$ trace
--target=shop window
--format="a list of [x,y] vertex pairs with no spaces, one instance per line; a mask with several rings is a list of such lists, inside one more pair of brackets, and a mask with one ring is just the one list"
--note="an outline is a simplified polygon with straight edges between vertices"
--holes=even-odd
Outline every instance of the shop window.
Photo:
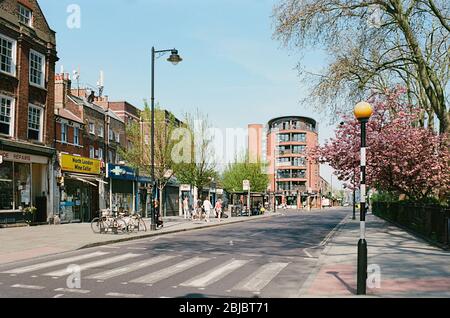
[[31,205],[31,164],[9,162],[7,161],[0,164],[0,210],[17,210],[25,208]]
[[15,197],[15,201],[16,209],[24,208],[30,206],[31,202],[31,173],[30,164],[20,163],[14,163],[14,169]]
[[13,162],[3,162],[0,166],[0,210],[13,210],[13,186],[14,188],[13,179]]

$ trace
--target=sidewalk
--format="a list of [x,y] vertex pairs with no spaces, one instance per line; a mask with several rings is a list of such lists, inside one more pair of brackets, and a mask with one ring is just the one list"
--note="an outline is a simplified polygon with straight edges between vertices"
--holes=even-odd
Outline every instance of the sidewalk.
[[[223,225],[243,222],[280,215],[280,213],[268,213],[262,216],[242,217],[237,217],[224,219],[219,223],[217,219],[211,219],[210,223],[186,220],[182,217],[170,217],[165,219],[163,228],[154,232],[149,231],[136,233],[115,234],[94,234],[89,223],[63,224],[65,225],[47,225],[32,227],[6,228],[0,229],[0,264],[2,264],[53,254],[65,252],[95,246],[108,244],[160,235]],[[146,222],[149,230],[149,218]]]
[[[380,288],[367,288],[367,296],[378,297],[450,297],[450,252],[438,249],[377,217],[370,214],[367,216],[366,231],[366,238],[368,246],[368,265],[379,265],[381,274],[380,279]],[[356,295],[356,279],[357,245],[359,238],[359,221],[353,221],[349,216],[327,245],[319,259],[317,267],[307,280],[300,292],[300,297],[351,297]]]

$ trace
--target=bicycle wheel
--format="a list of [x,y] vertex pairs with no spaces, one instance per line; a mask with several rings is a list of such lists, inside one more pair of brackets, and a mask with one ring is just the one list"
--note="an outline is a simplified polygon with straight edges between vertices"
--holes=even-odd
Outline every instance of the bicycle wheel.
[[104,228],[103,221],[99,218],[97,217],[93,219],[91,223],[91,228],[95,234],[97,234],[101,233]]
[[123,219],[118,218],[116,219],[115,219],[113,223],[113,227],[117,230],[117,233],[123,233],[128,231],[128,227],[126,223]]
[[147,227],[145,222],[144,219],[140,218],[138,221],[138,227],[137,225],[138,231],[138,232],[141,231],[147,232],[145,231],[147,231]]

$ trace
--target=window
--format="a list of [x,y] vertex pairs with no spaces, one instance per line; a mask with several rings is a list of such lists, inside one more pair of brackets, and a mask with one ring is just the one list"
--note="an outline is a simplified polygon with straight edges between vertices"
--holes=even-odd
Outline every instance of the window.
[[98,132],[98,136],[103,138],[104,136],[104,127],[102,126],[100,126]]
[[114,133],[111,128],[110,130],[109,128],[109,139],[110,141],[114,140]]
[[288,142],[290,141],[289,134],[279,134],[278,137],[278,142]]
[[293,141],[300,142],[306,142],[306,134],[302,133],[298,134],[293,134]]
[[305,146],[293,146],[293,153],[296,154],[301,154],[305,152],[306,148]]
[[19,21],[29,26],[32,26],[32,11],[24,6],[19,4]]
[[113,152],[110,150],[108,150],[108,162],[114,163],[113,156]]
[[89,133],[95,135],[95,124],[93,123],[89,123]]
[[10,98],[6,97],[0,96],[0,133],[3,134],[7,135],[12,136],[13,130],[12,128],[14,120],[12,120],[13,116],[14,100]]
[[306,171],[304,170],[296,170],[298,171],[293,171],[292,176],[294,178],[303,178],[303,180],[306,176]]
[[43,120],[42,112],[42,108],[31,105],[29,106],[28,119],[28,139],[32,140],[41,141],[42,139],[42,118]]
[[74,145],[79,145],[79,129],[80,128],[76,127],[74,129],[74,142],[73,140]]
[[115,134],[115,139],[117,143],[120,143],[120,134],[118,133]]
[[297,167],[301,166],[305,166],[305,158],[294,158],[293,161],[293,166],[297,166]]
[[103,148],[99,148],[98,153],[98,159],[103,160]]
[[94,159],[95,157],[95,148],[92,146],[90,146],[89,149],[89,154],[90,158]]
[[16,41],[13,40],[0,34],[0,71],[15,76],[16,68]]
[[41,87],[44,87],[45,70],[45,56],[33,50],[30,50],[30,52],[29,59],[30,59],[29,63],[30,83],[33,84],[37,85]]
[[62,123],[61,126],[61,142],[63,143],[67,143],[67,137],[68,125],[64,123]]

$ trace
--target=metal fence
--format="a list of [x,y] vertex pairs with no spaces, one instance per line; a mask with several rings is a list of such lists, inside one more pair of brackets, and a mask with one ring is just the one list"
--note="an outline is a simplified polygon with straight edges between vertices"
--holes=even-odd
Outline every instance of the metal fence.
[[415,204],[399,202],[374,202],[372,206],[373,214],[412,231],[437,244],[442,247],[448,248],[450,245],[450,209],[438,205],[420,204]]

